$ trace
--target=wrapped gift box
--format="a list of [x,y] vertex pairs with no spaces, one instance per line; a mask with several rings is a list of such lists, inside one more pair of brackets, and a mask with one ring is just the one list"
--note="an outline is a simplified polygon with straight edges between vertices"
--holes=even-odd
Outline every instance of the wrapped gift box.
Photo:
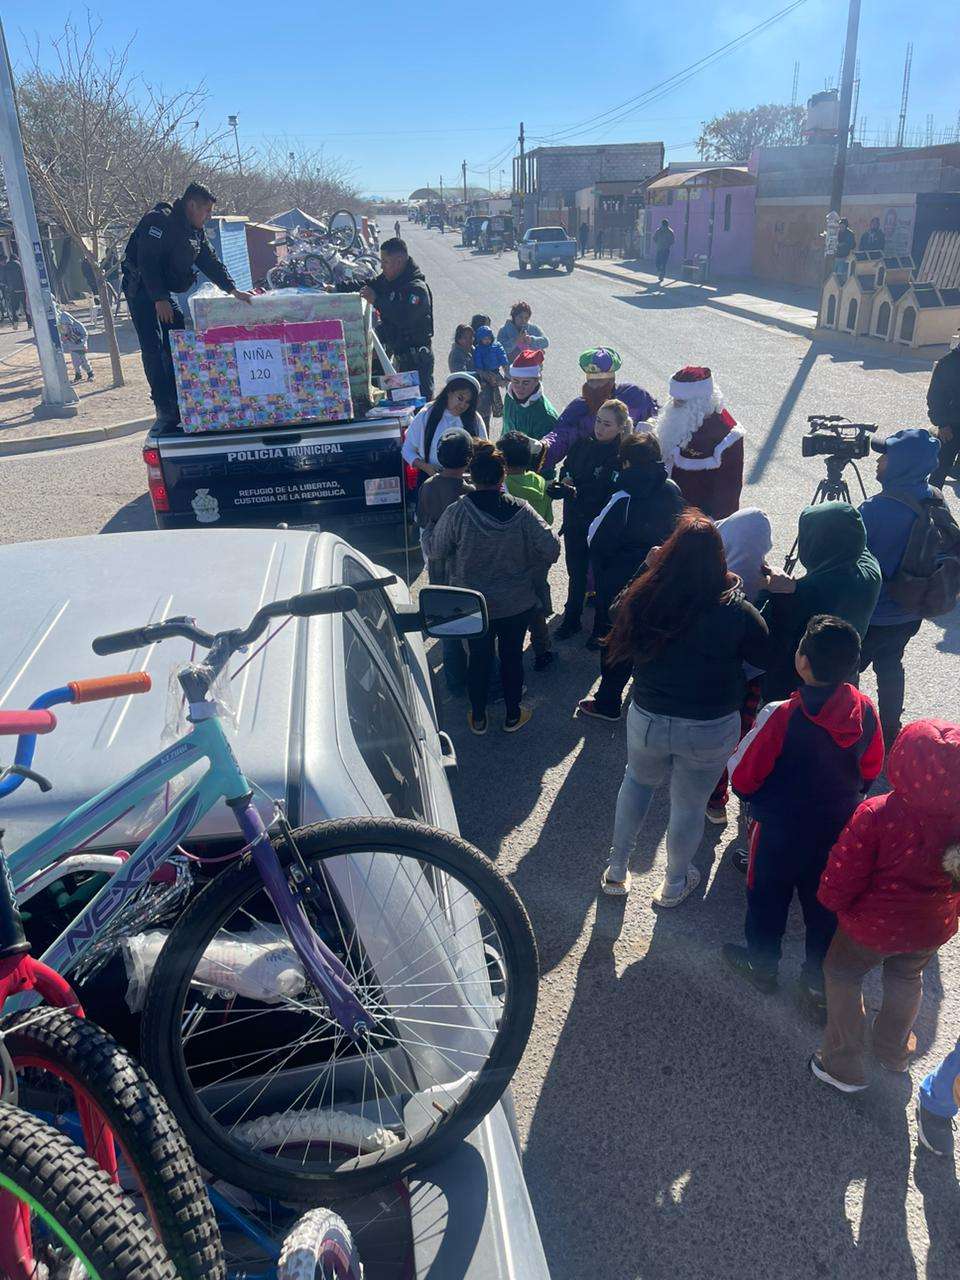
[[[205,332],[173,331],[170,335],[183,431],[187,433],[262,427],[302,422],[347,420],[354,417],[342,325],[339,320],[245,325],[216,325]],[[249,368],[241,369],[242,362],[249,361]]]
[[213,327],[306,322],[334,320],[342,323],[352,398],[355,405],[364,407],[371,402],[371,365],[368,339],[369,307],[357,293],[330,294],[309,290],[284,289],[254,295],[252,302],[248,304],[216,290],[211,286],[192,295],[189,303],[196,331],[204,332]]

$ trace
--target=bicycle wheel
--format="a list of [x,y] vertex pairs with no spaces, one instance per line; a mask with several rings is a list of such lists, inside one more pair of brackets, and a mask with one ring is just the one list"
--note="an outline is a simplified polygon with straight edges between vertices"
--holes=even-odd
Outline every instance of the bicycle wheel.
[[268,269],[266,276],[266,285],[269,290],[275,290],[287,287],[287,268],[283,265],[278,265]]
[[335,1212],[320,1208],[305,1214],[285,1238],[278,1262],[277,1280],[362,1280],[363,1272],[358,1253],[347,1224]]
[[341,250],[346,251],[353,247],[358,239],[358,230],[356,216],[350,211],[342,209],[334,212],[329,219],[329,229],[328,234]]
[[13,1242],[15,1230],[27,1227],[28,1245],[17,1264],[4,1272],[4,1280],[76,1280],[86,1276],[96,1280],[177,1280],[175,1271],[149,1226],[127,1203],[122,1194],[94,1164],[62,1133],[25,1111],[0,1103],[0,1259]]
[[226,1272],[216,1218],[193,1154],[162,1096],[143,1068],[101,1028],[62,1009],[31,1009],[0,1019],[0,1034],[16,1070],[21,1106],[41,1115],[59,1129],[76,1132],[75,1101],[82,1097],[92,1109],[95,1125],[112,1130],[134,1184],[131,1189],[143,1199],[151,1221],[182,1280],[225,1280]]
[[334,282],[334,274],[328,262],[323,256],[316,254],[307,254],[303,260],[303,266],[305,271],[315,278],[318,286]]
[[[142,1029],[145,1063],[164,1090],[202,1166],[249,1190],[317,1203],[335,1182],[337,1194],[380,1186],[434,1157],[472,1131],[505,1090],[525,1047],[535,1012],[538,970],[535,940],[526,914],[513,888],[477,849],[450,834],[405,820],[372,818],[319,824],[295,834],[309,876],[301,876],[303,907],[318,934],[344,964],[376,1026],[359,1046],[330,1017],[326,1004],[305,978],[249,857],[219,875],[194,900],[172,931],[150,979]],[[265,963],[254,967],[261,989],[230,960],[266,937],[287,951],[271,987]],[[365,1129],[364,1141],[333,1134],[331,1116],[359,1116]],[[285,846],[277,851],[287,866],[291,857]]]

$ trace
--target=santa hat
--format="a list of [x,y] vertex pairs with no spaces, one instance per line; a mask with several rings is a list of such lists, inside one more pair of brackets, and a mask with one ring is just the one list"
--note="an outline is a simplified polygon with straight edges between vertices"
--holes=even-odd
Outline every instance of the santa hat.
[[536,350],[524,349],[517,354],[509,369],[509,377],[520,379],[541,379],[544,355],[542,350]]
[[700,399],[709,400],[713,395],[714,388],[710,369],[706,367],[686,366],[676,373],[670,382],[669,393],[672,398],[681,400]]
[[618,352],[611,348],[599,347],[585,351],[579,358],[579,365],[585,376],[586,380],[607,381],[613,380],[622,363],[621,357]]

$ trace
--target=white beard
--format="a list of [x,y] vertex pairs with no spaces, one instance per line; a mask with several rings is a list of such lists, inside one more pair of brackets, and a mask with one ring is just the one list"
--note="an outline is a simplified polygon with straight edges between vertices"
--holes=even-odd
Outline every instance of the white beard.
[[710,399],[694,398],[678,404],[671,399],[650,426],[659,441],[664,462],[669,465],[676,450],[686,447],[707,416],[723,409],[722,393],[716,387]]

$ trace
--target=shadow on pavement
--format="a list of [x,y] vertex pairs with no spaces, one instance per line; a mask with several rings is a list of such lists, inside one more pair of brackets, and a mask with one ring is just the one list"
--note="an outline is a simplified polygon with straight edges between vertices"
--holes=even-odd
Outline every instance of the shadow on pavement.
[[[742,897],[742,879],[722,870],[705,898],[657,916],[647,952],[618,973],[617,918],[604,903],[578,970],[574,998],[546,1076],[527,1140],[524,1167],[554,1280],[577,1280],[584,1275],[613,1278],[728,1280],[735,1276],[855,1277],[864,1280],[909,1280],[918,1273],[907,1239],[905,1201],[911,1162],[906,1113],[909,1078],[878,1080],[871,1092],[851,1101],[814,1082],[805,1064],[819,1037],[785,997],[765,998],[719,971],[717,946],[730,932],[730,903],[718,912],[713,898]],[[957,1220],[940,1215],[943,1257],[956,1247]],[[600,1216],[584,1220],[584,1185]]]
[[144,493],[118,510],[103,526],[100,531],[102,534],[150,530],[156,528],[153,508],[148,494]]
[[819,354],[816,344],[812,344],[803,357],[761,445],[747,478],[747,485],[759,482],[774,454],[789,421],[790,417]]
[[925,1280],[954,1280],[957,1270],[957,1260],[960,1253],[960,1190],[953,1158],[937,1157],[918,1145],[914,1170],[914,1182],[922,1197],[929,1244],[926,1260]]

